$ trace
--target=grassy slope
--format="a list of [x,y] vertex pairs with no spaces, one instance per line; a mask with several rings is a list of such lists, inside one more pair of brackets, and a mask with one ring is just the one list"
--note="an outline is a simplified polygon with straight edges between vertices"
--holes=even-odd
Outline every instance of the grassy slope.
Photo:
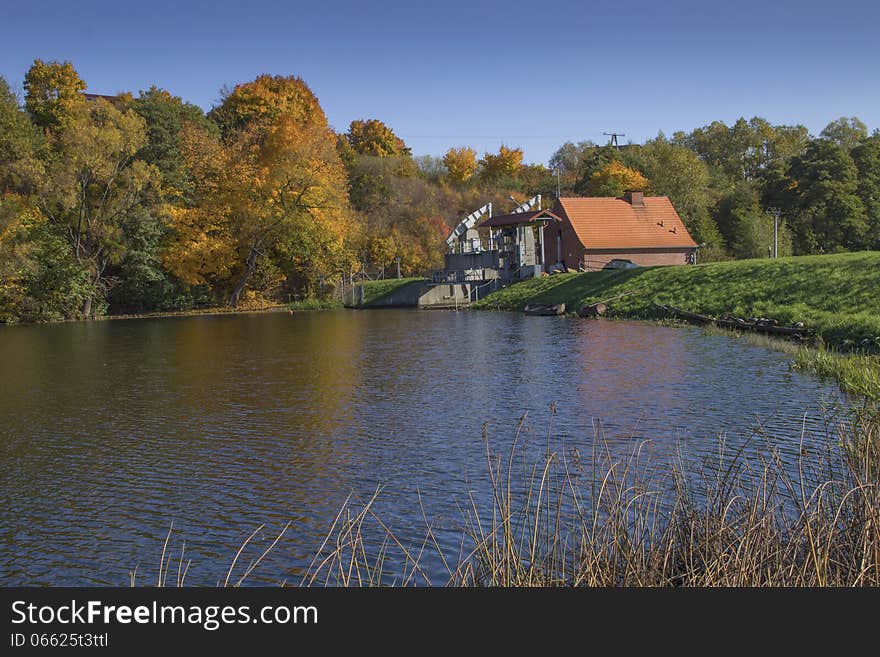
[[659,267],[578,274],[561,274],[519,283],[494,293],[474,305],[478,308],[519,310],[529,303],[565,303],[572,312],[584,305],[628,292],[634,293],[610,304],[610,315],[629,318],[655,318],[659,316],[652,302],[675,306],[686,310],[715,316],[728,313],[744,317],[762,316],[777,319],[781,324],[802,321],[828,342],[837,343],[846,338],[853,339],[880,336],[880,252],[855,253],[713,263],[696,266]]
[[422,281],[427,279],[421,278],[403,278],[399,279],[389,279],[373,281],[367,281],[360,284],[364,289],[364,304],[365,306],[391,293],[399,288],[414,282]]

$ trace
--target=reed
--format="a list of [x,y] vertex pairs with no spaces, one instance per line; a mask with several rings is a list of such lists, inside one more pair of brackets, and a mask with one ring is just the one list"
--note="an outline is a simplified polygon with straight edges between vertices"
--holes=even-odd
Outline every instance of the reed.
[[[465,510],[461,544],[454,555],[444,553],[429,522],[423,539],[405,544],[382,524],[384,539],[378,549],[367,542],[366,522],[379,520],[373,512],[376,496],[357,509],[348,500],[301,584],[361,585],[408,584],[481,586],[880,586],[880,415],[875,408],[862,410],[840,427],[839,444],[828,454],[812,454],[802,449],[794,475],[773,450],[758,464],[750,463],[742,452],[729,453],[722,440],[716,461],[694,472],[680,459],[667,476],[652,474],[641,446],[624,459],[613,456],[598,426],[588,469],[574,450],[549,450],[541,460],[530,461],[521,446],[519,430],[507,455],[493,454],[486,435],[486,462],[492,487],[491,508],[481,508],[474,496]],[[443,581],[431,581],[420,564],[427,549],[442,560],[448,573]],[[395,572],[387,569],[391,551],[404,567]]]
[[[794,469],[771,446],[756,458],[747,456],[744,447],[735,452],[720,438],[716,457],[697,467],[678,454],[672,467],[653,467],[644,442],[622,457],[605,440],[601,424],[596,424],[589,458],[553,439],[551,411],[543,454],[524,446],[525,415],[521,419],[510,446],[503,454],[494,452],[487,427],[482,428],[490,496],[471,495],[461,513],[460,538],[456,547],[441,539],[418,498],[425,526],[421,536],[403,538],[386,525],[375,508],[382,488],[362,502],[350,496],[338,511],[298,586],[490,586],[494,587],[613,586],[757,586],[880,586],[880,407],[868,401],[838,423],[836,442],[823,452],[802,448]],[[264,551],[244,565],[245,549],[262,527],[249,536],[235,553],[221,585],[241,586],[279,542],[290,525],[286,526]],[[164,543],[156,581],[159,586],[184,585],[189,565],[182,547],[175,566],[170,545],[173,525]],[[443,565],[443,576],[430,576],[426,558]],[[129,579],[136,585],[137,568]]]

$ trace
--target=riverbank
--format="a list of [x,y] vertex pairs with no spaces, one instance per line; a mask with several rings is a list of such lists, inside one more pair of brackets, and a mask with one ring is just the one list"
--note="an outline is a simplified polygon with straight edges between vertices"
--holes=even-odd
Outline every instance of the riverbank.
[[[144,313],[115,314],[98,316],[87,319],[74,319],[56,320],[49,322],[41,322],[37,324],[57,324],[102,321],[165,318],[222,315],[247,314],[256,314],[268,312],[297,311],[318,311],[343,309],[342,303],[336,300],[304,299],[304,300],[283,304],[261,304],[242,307],[221,306],[177,311],[164,311]],[[19,324],[8,324],[14,326]]]
[[372,281],[365,281],[354,285],[354,289],[355,293],[351,294],[349,299],[346,303],[346,307],[361,308],[366,308],[376,303],[402,289],[412,284],[426,281],[427,279],[420,277],[409,277],[411,278],[389,279],[384,279]]
[[726,314],[742,317],[763,317],[775,319],[781,324],[801,322],[826,345],[838,345],[847,340],[858,341],[880,337],[880,251],[841,254],[723,262],[692,266],[656,267],[547,276],[515,284],[491,294],[474,304],[472,308],[520,311],[530,304],[565,304],[568,313],[595,302],[622,296],[609,304],[608,316],[629,319],[659,319],[668,317],[656,304],[676,307],[688,311],[717,317]]
[[289,304],[278,304],[268,305],[234,308],[230,306],[223,306],[177,311],[166,311],[143,313],[119,314],[102,315],[84,319],[65,319],[34,323],[6,324],[10,326],[23,325],[56,324],[111,321],[118,320],[145,319],[220,315],[243,314],[252,314],[283,311],[288,309]]

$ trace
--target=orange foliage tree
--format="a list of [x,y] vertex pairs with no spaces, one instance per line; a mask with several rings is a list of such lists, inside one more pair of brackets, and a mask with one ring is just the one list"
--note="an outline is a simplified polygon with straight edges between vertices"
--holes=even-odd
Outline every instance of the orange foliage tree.
[[285,278],[309,289],[316,282],[338,270],[344,257],[346,229],[349,218],[345,172],[336,150],[336,140],[314,95],[298,78],[277,79],[261,75],[255,82],[236,87],[216,113],[228,121],[222,140],[192,126],[184,131],[181,149],[197,182],[198,196],[192,208],[177,209],[172,213],[175,238],[164,253],[164,264],[185,282],[227,282],[229,304],[236,307],[245,288],[260,267],[272,273],[276,284]]
[[586,193],[590,196],[621,196],[626,190],[635,189],[645,190],[648,186],[648,179],[638,171],[625,166],[617,160],[613,160],[601,169],[592,174],[586,188]]

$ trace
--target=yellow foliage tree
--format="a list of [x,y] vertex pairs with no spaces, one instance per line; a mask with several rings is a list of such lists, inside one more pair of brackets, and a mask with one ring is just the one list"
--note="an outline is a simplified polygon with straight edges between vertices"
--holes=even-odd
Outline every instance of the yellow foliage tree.
[[37,58],[25,76],[24,85],[26,95],[25,104],[36,125],[48,129],[58,128],[67,118],[72,116],[88,102],[82,92],[87,88],[85,84],[69,61],[62,62],[52,61],[47,63]]
[[485,153],[483,159],[479,162],[482,166],[482,175],[488,180],[496,180],[503,177],[509,177],[514,176],[518,173],[522,163],[523,156],[523,152],[521,148],[511,149],[502,144],[497,154]]
[[41,211],[52,222],[63,228],[77,261],[88,273],[93,291],[84,301],[82,315],[90,317],[93,298],[104,291],[104,273],[109,265],[120,261],[125,252],[122,225],[129,212],[139,204],[146,188],[159,186],[159,173],[155,167],[133,158],[146,141],[146,128],[144,120],[132,110],[121,110],[100,98],[93,102],[70,105],[70,113],[57,116],[58,121],[48,140],[50,153],[32,173],[32,182]]
[[327,125],[327,119],[316,96],[301,78],[294,76],[271,76],[266,74],[258,76],[255,80],[235,86],[232,90],[225,93],[221,104],[209,113],[209,117],[215,121],[226,135],[259,124],[269,124],[283,117],[302,124]]
[[454,182],[460,184],[466,182],[473,177],[477,169],[476,151],[468,147],[450,148],[443,157],[443,163],[447,170],[449,178]]
[[617,160],[613,160],[600,170],[592,174],[586,188],[586,192],[589,196],[612,197],[622,196],[626,190],[636,189],[643,190],[648,187],[648,179],[640,172],[625,166]]
[[389,126],[376,119],[356,120],[351,122],[346,138],[354,152],[363,155],[382,157],[409,155],[410,151],[402,139],[396,136]]
[[[260,263],[268,260],[279,270],[309,284],[337,270],[344,246],[348,217],[346,177],[336,149],[336,139],[318,105],[303,113],[301,105],[291,101],[290,87],[282,84],[279,92],[275,79],[262,76],[254,83],[237,87],[226,116],[250,116],[222,141],[190,125],[182,133],[181,150],[197,183],[198,194],[193,208],[177,209],[171,213],[176,237],[162,255],[166,266],[179,277],[190,282],[229,282],[228,304],[235,306]],[[258,93],[280,94],[280,98],[261,98]],[[295,80],[291,87],[304,90]],[[289,101],[290,111],[283,109]]]

